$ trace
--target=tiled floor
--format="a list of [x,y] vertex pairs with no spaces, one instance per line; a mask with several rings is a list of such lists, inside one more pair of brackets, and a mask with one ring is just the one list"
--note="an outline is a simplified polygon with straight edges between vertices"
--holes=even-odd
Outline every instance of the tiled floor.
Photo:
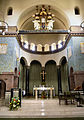
[[64,105],[62,102],[62,105],[59,105],[59,103],[58,99],[51,99],[53,100],[49,99],[44,100],[40,99],[37,100],[33,99],[23,99],[22,102],[22,107],[20,108],[16,111],[9,111],[9,108],[7,107],[1,107],[0,110],[0,119],[1,117],[3,118],[7,117],[14,118],[12,117],[21,118],[57,118],[72,117],[84,117],[84,107],[77,107],[77,105]]

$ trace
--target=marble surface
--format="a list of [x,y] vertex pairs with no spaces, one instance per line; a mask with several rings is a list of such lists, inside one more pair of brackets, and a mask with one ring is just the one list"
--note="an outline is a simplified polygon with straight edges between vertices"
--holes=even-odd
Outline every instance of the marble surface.
[[42,99],[37,99],[39,100],[31,99],[23,99],[22,102],[22,107],[20,108],[16,111],[9,111],[9,108],[4,106],[2,107],[0,107],[0,118],[14,118],[12,117],[17,118],[57,118],[72,117],[84,117],[84,107],[77,107],[76,103],[75,105],[68,104],[70,105],[64,105],[64,104],[63,102],[60,106],[59,104],[59,100],[57,99],[44,99],[46,100]]

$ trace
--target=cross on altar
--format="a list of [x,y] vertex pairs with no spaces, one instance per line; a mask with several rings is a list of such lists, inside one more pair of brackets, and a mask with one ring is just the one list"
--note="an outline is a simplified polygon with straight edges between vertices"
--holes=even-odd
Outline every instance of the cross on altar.
[[42,81],[45,81],[45,75],[46,73],[44,69],[41,74],[40,72],[41,76],[42,74]]

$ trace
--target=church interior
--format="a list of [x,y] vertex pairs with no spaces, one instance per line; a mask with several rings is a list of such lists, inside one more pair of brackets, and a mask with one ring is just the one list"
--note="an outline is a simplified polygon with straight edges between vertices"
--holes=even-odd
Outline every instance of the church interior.
[[[84,4],[84,0],[28,0],[22,1],[24,0],[0,0],[0,107],[3,109],[0,109],[0,117],[22,117],[63,117],[84,117],[84,10],[83,8]],[[12,113],[8,111],[9,105],[14,97],[19,98],[20,104],[21,109],[18,109],[18,114]],[[30,111],[27,110],[28,105],[30,107]],[[71,111],[75,111],[72,115]],[[27,116],[25,112],[28,112]],[[6,111],[5,113],[2,111]],[[41,106],[42,108],[38,107]],[[50,110],[51,107],[51,112]],[[24,113],[23,111],[24,108]],[[62,111],[62,116],[61,114]]]

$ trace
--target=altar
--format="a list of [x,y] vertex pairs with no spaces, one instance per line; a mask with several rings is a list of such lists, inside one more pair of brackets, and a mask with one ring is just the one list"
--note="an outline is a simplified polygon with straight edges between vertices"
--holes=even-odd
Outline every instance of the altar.
[[35,99],[38,99],[38,91],[42,90],[40,91],[47,91],[45,90],[50,91],[50,98],[52,99],[53,94],[52,93],[52,92],[54,89],[53,85],[52,87],[47,87],[43,85],[44,86],[35,87],[34,85],[33,92],[33,96],[34,94],[34,90],[35,92]]

